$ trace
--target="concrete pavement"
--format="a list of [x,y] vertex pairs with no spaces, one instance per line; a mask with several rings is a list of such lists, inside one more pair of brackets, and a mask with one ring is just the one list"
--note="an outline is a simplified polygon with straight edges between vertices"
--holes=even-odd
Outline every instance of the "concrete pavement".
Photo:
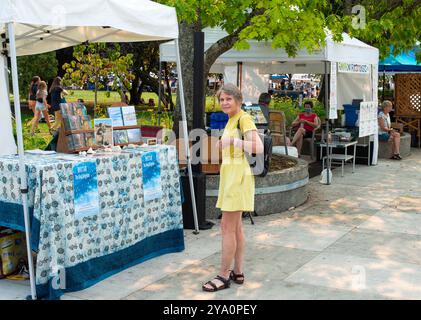
[[[421,150],[411,149],[412,155],[402,161],[380,160],[377,166],[358,165],[353,175],[351,165],[347,165],[344,178],[340,176],[340,169],[334,170],[332,185],[328,186],[319,184],[319,176],[310,180],[310,198],[303,206],[286,212],[254,218],[256,225],[251,225],[249,219],[244,220],[247,244],[244,285],[232,284],[231,288],[210,294],[201,290],[201,284],[214,277],[218,272],[221,250],[220,245],[219,220],[215,227],[195,235],[189,230],[185,230],[185,252],[161,256],[126,270],[82,291],[66,294],[62,299],[269,299],[421,299]],[[22,299],[29,293],[28,283],[0,280],[0,299]]]

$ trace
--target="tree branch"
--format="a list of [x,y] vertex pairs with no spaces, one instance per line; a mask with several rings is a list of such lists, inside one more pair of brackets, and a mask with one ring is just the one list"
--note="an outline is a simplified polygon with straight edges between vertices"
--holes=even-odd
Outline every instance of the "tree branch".
[[[403,0],[391,0],[388,6],[383,10],[381,10],[375,13],[371,18],[376,20],[380,20],[383,15],[394,10],[400,6],[403,6]],[[410,13],[421,5],[421,0],[414,0],[412,4],[406,7],[404,7],[405,11],[405,12]]]
[[259,15],[261,15],[266,11],[263,9],[257,9],[252,11],[244,24],[236,29],[235,31],[223,38],[219,40],[206,50],[204,60],[204,68],[205,80],[208,74],[211,67],[219,56],[227,51],[232,48],[235,43],[239,40],[239,33],[247,27],[250,26],[252,18]]

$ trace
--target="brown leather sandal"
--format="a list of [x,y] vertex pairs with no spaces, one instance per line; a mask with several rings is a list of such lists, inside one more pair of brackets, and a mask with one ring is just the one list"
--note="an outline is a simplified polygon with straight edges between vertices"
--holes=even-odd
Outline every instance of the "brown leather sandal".
[[[202,287],[203,291],[212,292],[213,292],[229,288],[230,286],[230,278],[226,279],[219,275],[218,274],[215,278],[205,283]],[[222,282],[223,283],[221,286],[217,287],[217,285],[212,281],[217,280],[218,280]],[[205,285],[210,285],[212,288],[205,287],[207,286]]]
[[232,270],[231,269],[230,275],[230,279],[234,281],[237,284],[243,284],[244,282],[244,273],[237,274]]

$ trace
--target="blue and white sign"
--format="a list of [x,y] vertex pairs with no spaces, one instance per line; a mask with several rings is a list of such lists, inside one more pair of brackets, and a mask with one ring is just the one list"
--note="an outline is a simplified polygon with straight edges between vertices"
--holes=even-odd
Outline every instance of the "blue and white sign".
[[159,157],[159,153],[155,151],[149,152],[142,155],[142,174],[143,180],[144,200],[148,201],[161,198],[162,196],[161,173]]
[[78,219],[99,214],[99,196],[97,180],[97,170],[95,162],[83,162],[78,164],[73,167],[74,187],[74,198],[75,214],[75,218]]

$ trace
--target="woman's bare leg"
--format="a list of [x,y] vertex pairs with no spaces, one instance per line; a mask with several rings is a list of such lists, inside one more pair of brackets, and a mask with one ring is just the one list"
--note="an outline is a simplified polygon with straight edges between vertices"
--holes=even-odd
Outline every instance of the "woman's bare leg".
[[291,144],[291,145],[295,145],[297,147],[298,155],[301,155],[301,151],[303,142],[303,138],[306,132],[304,128],[299,128],[294,136],[293,140]]
[[48,111],[47,109],[46,109],[42,111],[43,114],[47,124],[48,128],[51,129],[51,125],[49,116]]
[[40,117],[41,111],[37,110],[35,110],[35,114],[33,119],[32,122],[32,126],[31,133],[34,134],[38,126],[38,124]]
[[394,153],[396,154],[400,154],[400,133],[396,132],[394,134],[394,150],[395,148]]
[[[243,273],[243,266],[245,247],[245,238],[243,228],[242,220],[241,217],[238,221],[236,232],[236,238],[237,246],[234,259],[234,273],[239,274]],[[242,217],[242,212],[241,215]]]
[[[222,252],[221,265],[219,275],[227,279],[229,278],[230,268],[235,255],[237,249],[237,245],[236,232],[238,224],[238,220],[241,220],[242,211],[236,212],[223,212],[221,222],[222,244]],[[217,287],[224,285],[221,281],[217,280],[212,280]],[[206,285],[205,287],[212,289],[212,285]]]

